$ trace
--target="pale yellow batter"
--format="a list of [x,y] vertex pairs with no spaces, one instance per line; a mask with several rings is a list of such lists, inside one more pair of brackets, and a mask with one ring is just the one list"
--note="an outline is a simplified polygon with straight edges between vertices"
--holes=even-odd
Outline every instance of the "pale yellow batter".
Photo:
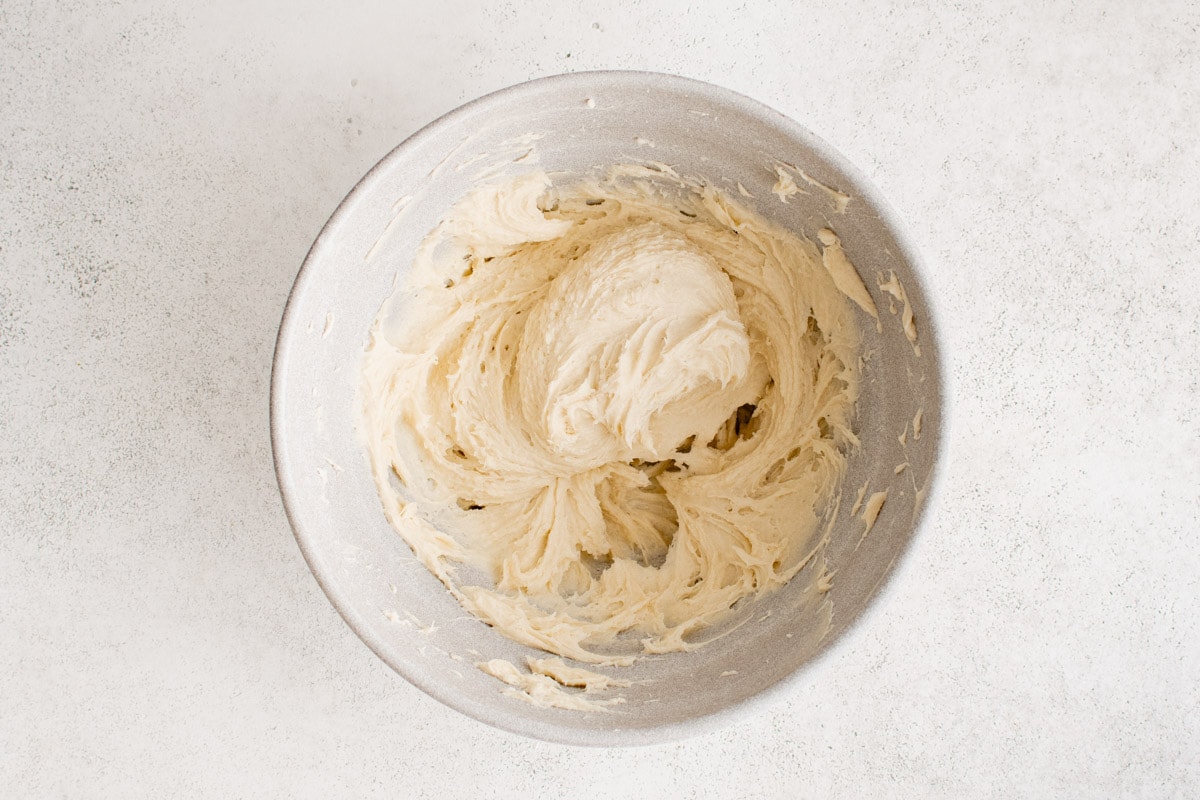
[[817,243],[797,238],[711,188],[662,170],[624,166],[601,178],[555,184],[540,172],[480,188],[456,205],[420,247],[411,271],[379,316],[366,354],[361,393],[361,430],[387,516],[426,566],[440,578],[466,609],[519,642],[590,664],[629,664],[637,654],[687,650],[702,630],[726,617],[737,602],[785,584],[820,548],[818,526],[843,474],[858,386],[859,343],[853,302],[874,312],[857,272],[846,272],[836,234],[824,232]]

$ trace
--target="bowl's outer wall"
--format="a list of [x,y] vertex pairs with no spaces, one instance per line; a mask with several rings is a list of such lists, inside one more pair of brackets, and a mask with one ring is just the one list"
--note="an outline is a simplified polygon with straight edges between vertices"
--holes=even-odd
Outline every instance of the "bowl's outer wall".
[[[726,719],[809,662],[860,616],[910,541],[934,469],[942,431],[941,360],[919,278],[918,260],[874,188],[830,147],[770,108],[726,90],[673,76],[608,71],[560,76],[524,84],[479,99],[432,123],[388,155],[351,192],[314,243],[293,289],[277,343],[272,392],[272,433],[281,491],[301,548],[323,589],[350,625],[379,656],[418,687],[465,714],[508,730],[558,742],[597,745],[641,744],[684,736]],[[609,164],[661,161],[684,175],[701,176],[735,196],[739,182],[755,197],[741,201],[811,239],[826,225],[836,230],[879,307],[883,335],[862,315],[866,358],[857,429],[863,446],[852,457],[827,558],[836,575],[828,596],[833,609],[830,632],[819,642],[799,580],[759,602],[737,630],[691,653],[644,659],[625,673],[641,683],[623,692],[628,702],[605,714],[542,709],[502,693],[500,683],[476,669],[473,662],[500,657],[519,662],[532,653],[467,615],[419,561],[383,516],[355,424],[359,365],[371,324],[422,240],[447,207],[498,167],[580,173]],[[771,192],[779,162],[796,165],[814,178],[853,197],[844,214],[836,214],[828,195],[808,185],[785,204]],[[905,339],[890,297],[879,289],[879,277],[894,270],[907,291],[920,329],[920,357]],[[848,514],[858,489],[869,480],[870,492],[888,489],[888,499],[874,529],[863,539],[864,523]],[[914,438],[911,422],[918,409],[924,414],[923,436]]]

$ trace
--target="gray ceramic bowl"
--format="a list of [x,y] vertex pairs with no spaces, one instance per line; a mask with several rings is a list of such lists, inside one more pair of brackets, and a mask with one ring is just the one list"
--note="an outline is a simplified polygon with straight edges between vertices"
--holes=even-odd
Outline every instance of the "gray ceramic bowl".
[[[939,349],[930,309],[922,290],[917,256],[880,194],[840,155],[795,122],[754,101],[719,87],[667,75],[630,72],[594,72],[551,77],[512,87],[473,101],[433,122],[392,151],[353,188],[315,241],[298,275],[282,321],[275,355],[271,403],[274,458],[285,506],[304,556],[326,594],[354,631],[392,668],[436,699],[478,720],[521,734],[563,743],[626,746],[681,738],[744,713],[803,669],[863,616],[912,538],[938,456],[944,413]],[[503,657],[518,663],[530,652],[465,613],[386,522],[354,426],[357,377],[368,330],[415,248],[451,204],[466,192],[486,160],[532,132],[542,169],[577,173],[601,165],[651,159],[673,165],[678,172],[749,189],[755,210],[811,238],[824,226],[834,227],[879,307],[884,333],[864,325],[865,369],[857,426],[862,446],[851,459],[827,561],[836,574],[829,592],[833,614],[827,635],[817,639],[811,618],[797,611],[801,593],[790,585],[756,603],[746,624],[695,652],[646,658],[622,676],[647,681],[622,692],[628,701],[610,714],[542,709],[500,692],[503,686],[471,665],[481,658]],[[814,190],[781,203],[771,191],[781,161],[853,197],[843,214],[837,214],[825,193]],[[907,291],[918,324],[921,355],[916,356],[876,276],[894,271]],[[863,521],[847,513],[860,486],[869,479],[872,493],[886,487],[890,494],[873,530],[863,539]],[[924,434],[915,439],[911,421],[921,410]],[[403,216],[395,217],[394,205],[402,197],[412,197]]]

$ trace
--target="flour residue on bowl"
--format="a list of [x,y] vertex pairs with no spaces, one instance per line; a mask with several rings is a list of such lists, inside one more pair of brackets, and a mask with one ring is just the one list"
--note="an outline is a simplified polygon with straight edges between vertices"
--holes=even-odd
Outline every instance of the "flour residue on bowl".
[[[828,261],[837,235],[813,243],[766,220],[708,185],[657,167],[632,166],[553,187],[545,173],[533,173],[479,187],[456,205],[421,244],[409,273],[379,314],[366,354],[360,392],[361,431],[387,518],[467,610],[516,641],[584,664],[624,666],[643,654],[690,650],[702,631],[729,618],[735,605],[783,585],[822,554],[827,513],[857,439],[851,430],[860,377],[859,307],[865,299]],[[563,664],[525,670],[493,658],[480,666],[528,698],[583,710],[590,671]]]

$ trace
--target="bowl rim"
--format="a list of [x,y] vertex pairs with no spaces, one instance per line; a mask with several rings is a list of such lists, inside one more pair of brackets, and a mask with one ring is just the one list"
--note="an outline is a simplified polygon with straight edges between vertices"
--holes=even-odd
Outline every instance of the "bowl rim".
[[[412,685],[449,708],[495,728],[555,744],[598,747],[644,746],[676,741],[717,730],[765,709],[804,678],[812,678],[829,664],[831,652],[842,649],[864,633],[863,621],[883,607],[883,598],[899,583],[898,576],[911,569],[913,547],[943,494],[948,435],[952,421],[950,380],[944,342],[937,321],[942,316],[935,296],[927,290],[928,269],[899,215],[869,178],[836,149],[790,117],[753,98],[715,84],[667,73],[633,70],[594,70],[551,75],[504,87],[463,104],[429,122],[389,151],[353,185],[321,228],[305,256],[284,306],[274,348],[270,386],[269,423],[274,466],[284,510],[300,550],[315,580],[344,621],[376,656]],[[295,307],[312,279],[313,267],[330,235],[350,213],[355,201],[392,163],[464,117],[537,91],[602,86],[606,89],[681,88],[783,130],[842,171],[878,213],[880,222],[894,236],[901,258],[912,268],[928,311],[921,330],[938,344],[932,348],[937,387],[937,437],[924,499],[906,541],[861,610],[839,631],[827,639],[808,662],[754,695],[684,721],[639,728],[578,728],[512,716],[491,708],[470,703],[444,683],[426,679],[402,660],[391,657],[385,643],[371,634],[315,554],[312,543],[315,538],[298,512],[283,434],[285,377],[290,342],[300,329]]]

